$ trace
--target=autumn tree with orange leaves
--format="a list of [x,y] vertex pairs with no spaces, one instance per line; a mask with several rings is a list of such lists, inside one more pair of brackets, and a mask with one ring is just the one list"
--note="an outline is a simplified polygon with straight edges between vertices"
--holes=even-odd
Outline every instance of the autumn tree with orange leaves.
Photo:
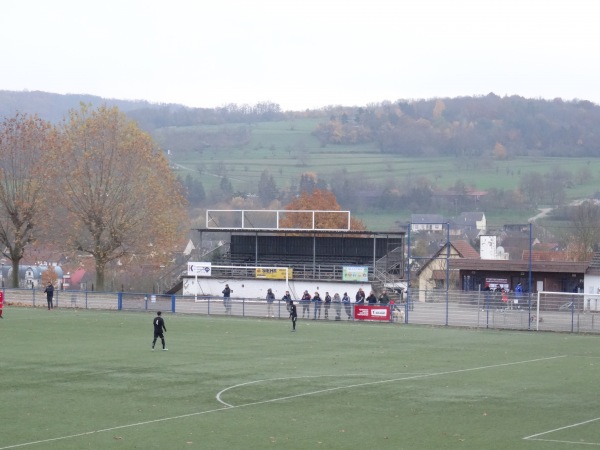
[[[298,212],[288,212],[280,221],[280,228],[287,228],[313,229],[313,215],[307,211],[342,211],[337,201],[335,195],[329,190],[316,189],[310,193],[304,191],[284,208],[288,211],[306,211],[308,213]],[[348,229],[348,224],[347,214],[324,212],[321,213],[317,212],[314,216],[314,228],[330,230],[337,229]],[[362,230],[366,229],[363,223],[358,219],[350,218],[350,230]]]
[[2,255],[11,261],[12,269],[9,286],[19,287],[19,265],[27,245],[35,241],[46,218],[46,209],[48,205],[46,183],[48,162],[46,156],[54,144],[55,134],[50,124],[35,116],[16,114],[14,118],[5,119],[0,125],[0,244],[2,248]]
[[163,152],[156,149],[151,138],[116,108],[104,106],[94,110],[83,104],[80,109],[72,111],[60,128],[61,136],[61,147],[53,154],[54,166],[59,168],[53,172],[55,182],[52,186],[54,196],[61,199],[60,204],[54,211],[53,220],[62,226],[65,242],[71,249],[93,256],[96,267],[96,290],[103,290],[107,263],[131,256],[151,258],[157,263],[165,263],[188,229],[185,198]]

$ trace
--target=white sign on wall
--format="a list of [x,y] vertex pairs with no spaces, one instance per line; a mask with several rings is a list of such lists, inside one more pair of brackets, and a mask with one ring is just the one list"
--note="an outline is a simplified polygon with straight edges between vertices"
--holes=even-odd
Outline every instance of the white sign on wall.
[[211,276],[211,262],[187,262],[188,275],[193,276]]
[[368,266],[343,266],[342,277],[342,281],[360,281],[364,282],[368,281]]

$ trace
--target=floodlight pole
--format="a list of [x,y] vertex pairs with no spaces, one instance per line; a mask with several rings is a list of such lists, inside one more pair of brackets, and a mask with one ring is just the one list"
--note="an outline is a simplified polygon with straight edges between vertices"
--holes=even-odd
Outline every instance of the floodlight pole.
[[411,262],[411,238],[412,222],[408,222],[407,246],[407,276],[406,299],[405,314],[406,316],[405,323],[408,323],[408,316],[410,308],[410,304],[412,291],[410,287]]
[[447,231],[446,256],[446,316],[445,325],[448,326],[449,320],[449,274],[450,266],[449,268],[450,262],[450,223],[448,222],[446,223]]
[[[532,224],[533,223],[529,222],[529,249],[528,272],[528,306],[529,322],[531,325],[531,306],[532,284]],[[538,301],[538,318],[539,316],[539,299]]]

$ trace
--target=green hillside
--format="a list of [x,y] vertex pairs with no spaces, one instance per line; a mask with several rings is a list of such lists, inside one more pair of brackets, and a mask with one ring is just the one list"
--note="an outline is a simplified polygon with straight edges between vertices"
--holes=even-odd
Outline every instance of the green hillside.
[[[425,180],[439,190],[449,189],[461,183],[468,188],[483,191],[492,189],[513,191],[518,188],[523,179],[536,174],[551,177],[553,173],[568,174],[571,179],[565,192],[567,201],[593,195],[600,190],[600,177],[594,174],[600,173],[600,158],[571,158],[523,156],[505,160],[486,158],[430,157],[410,157],[380,152],[375,143],[365,144],[321,145],[312,134],[317,122],[314,118],[272,122],[261,122],[250,125],[239,124],[250,129],[249,142],[229,147],[208,146],[201,149],[182,149],[170,152],[171,163],[180,176],[190,175],[201,181],[207,191],[218,188],[223,176],[231,181],[234,192],[255,194],[262,173],[266,170],[272,175],[279,189],[288,189],[297,184],[301,173],[314,172],[332,188],[342,179],[349,179],[356,190],[380,192],[386,186],[404,187]],[[397,220],[408,217],[410,210],[384,210],[365,207],[357,214],[368,223],[388,228]],[[216,133],[234,127],[230,124],[225,127],[203,126],[169,128],[169,136],[166,140],[163,129],[156,130],[154,134],[165,149],[181,135],[198,134],[198,140],[203,133]],[[517,221],[530,217],[537,209],[530,208],[523,211],[503,211],[496,214],[493,209],[485,210],[487,216],[500,220],[508,216]],[[581,181],[581,171],[589,171],[589,179]]]
[[[39,92],[0,91],[1,114],[10,117],[16,110],[54,121],[64,116],[81,101],[97,106],[99,102],[117,106],[154,137],[159,146],[168,153],[173,168],[181,178],[193,209],[236,206],[248,209],[263,208],[277,197],[277,207],[286,205],[308,181],[332,190],[342,208],[350,210],[373,228],[387,228],[415,213],[440,213],[449,218],[463,211],[481,210],[492,220],[522,222],[536,214],[539,208],[566,204],[574,200],[598,195],[600,191],[600,136],[597,131],[600,120],[600,106],[584,101],[549,101],[517,97],[484,96],[388,102],[354,107],[339,106],[300,112],[282,112],[277,104],[238,105],[232,104],[212,109],[188,108],[181,105],[164,105]],[[266,197],[259,187],[262,178],[267,178],[276,195]]]

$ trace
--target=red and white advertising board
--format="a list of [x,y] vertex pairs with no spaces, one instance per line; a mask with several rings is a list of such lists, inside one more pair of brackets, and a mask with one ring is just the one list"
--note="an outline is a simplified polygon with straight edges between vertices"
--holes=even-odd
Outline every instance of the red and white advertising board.
[[354,305],[354,318],[357,320],[373,320],[390,321],[390,309],[388,306],[368,305]]

